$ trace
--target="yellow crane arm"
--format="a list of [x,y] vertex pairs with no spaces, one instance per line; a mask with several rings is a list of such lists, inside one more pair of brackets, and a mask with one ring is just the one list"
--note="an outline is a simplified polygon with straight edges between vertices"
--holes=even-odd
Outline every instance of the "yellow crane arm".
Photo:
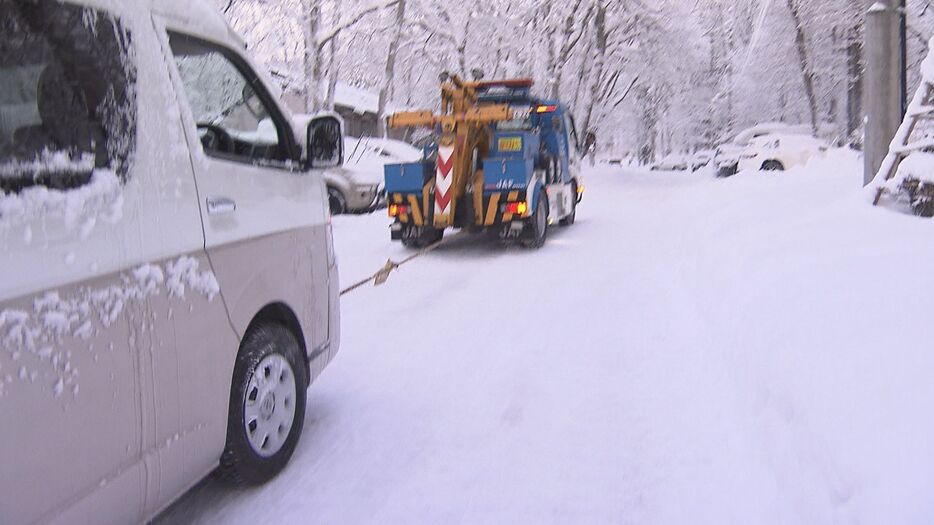
[[390,115],[388,122],[390,128],[432,126],[449,119],[454,122],[460,122],[486,124],[513,119],[512,111],[508,105],[499,104],[471,108],[459,115],[447,115],[439,116],[425,110],[401,112]]
[[401,112],[390,115],[388,122],[390,128],[412,127],[425,126],[433,126],[436,122],[436,116],[430,111],[410,111],[408,112]]

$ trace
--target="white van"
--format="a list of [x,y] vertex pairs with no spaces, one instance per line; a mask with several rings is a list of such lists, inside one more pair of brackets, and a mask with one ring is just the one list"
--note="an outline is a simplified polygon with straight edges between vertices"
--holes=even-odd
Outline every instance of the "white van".
[[234,481],[257,484],[275,475],[288,461],[302,432],[307,387],[335,355],[339,342],[338,282],[325,189],[319,170],[342,164],[341,122],[330,115],[310,121],[307,144],[301,145],[275,92],[245,54],[244,47],[215,10],[196,0],[8,0],[0,3],[0,434],[0,523],[130,523],[148,520],[208,473],[216,470]]

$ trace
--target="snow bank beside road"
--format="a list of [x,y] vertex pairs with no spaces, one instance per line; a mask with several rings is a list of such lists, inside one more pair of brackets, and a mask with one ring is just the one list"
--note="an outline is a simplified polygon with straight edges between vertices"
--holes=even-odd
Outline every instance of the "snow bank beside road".
[[815,178],[824,177],[838,177],[860,173],[863,167],[862,158],[859,152],[846,148],[832,148],[825,152],[813,155],[802,165],[795,166],[783,171],[742,170],[736,175],[741,175],[761,177],[777,177],[802,176]]
[[[925,414],[934,409],[934,388],[929,379],[934,371],[934,354],[929,350],[934,330],[923,318],[934,309],[934,279],[928,269],[934,261],[934,251],[925,240],[930,234],[930,225],[910,217],[894,216],[867,205],[862,195],[859,156],[839,149],[801,169],[782,174],[747,174],[693,196],[697,202],[719,202],[718,210],[689,230],[706,249],[696,258],[697,274],[707,275],[706,282],[687,295],[698,299],[698,310],[706,313],[710,337],[723,348],[719,353],[737,386],[759,454],[769,468],[788,521],[815,523],[835,522],[904,523],[930,522],[934,509],[924,491],[934,480],[934,455],[926,444],[934,437],[934,427]],[[706,204],[685,205],[690,216],[710,207]]]

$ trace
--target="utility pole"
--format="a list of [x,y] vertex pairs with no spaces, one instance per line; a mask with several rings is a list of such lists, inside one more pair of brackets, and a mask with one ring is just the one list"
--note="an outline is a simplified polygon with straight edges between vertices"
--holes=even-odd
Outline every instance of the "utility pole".
[[901,106],[902,110],[901,114],[904,116],[907,112],[908,106],[908,74],[907,70],[908,64],[907,24],[907,18],[908,14],[907,7],[907,0],[900,0],[900,34],[899,36],[900,40],[901,88]]
[[897,8],[896,3],[904,5],[904,0],[880,0],[870,7],[866,17],[865,41],[866,69],[865,102],[864,185],[868,185],[874,178],[889,150],[890,144],[896,133],[904,115],[905,95],[905,65],[903,57],[903,38],[900,29],[906,11]]

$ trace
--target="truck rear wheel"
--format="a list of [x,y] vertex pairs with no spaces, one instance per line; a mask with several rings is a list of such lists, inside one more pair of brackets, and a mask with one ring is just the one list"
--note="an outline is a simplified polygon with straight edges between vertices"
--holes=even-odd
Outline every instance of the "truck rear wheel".
[[443,230],[430,227],[421,227],[409,226],[410,231],[404,233],[401,240],[405,247],[413,249],[420,249],[429,246],[438,242],[443,238]]
[[546,240],[548,227],[548,215],[549,215],[547,195],[542,191],[539,198],[539,201],[533,216],[528,220],[527,225],[529,236],[524,242],[524,246],[528,248],[537,249],[543,246]]

